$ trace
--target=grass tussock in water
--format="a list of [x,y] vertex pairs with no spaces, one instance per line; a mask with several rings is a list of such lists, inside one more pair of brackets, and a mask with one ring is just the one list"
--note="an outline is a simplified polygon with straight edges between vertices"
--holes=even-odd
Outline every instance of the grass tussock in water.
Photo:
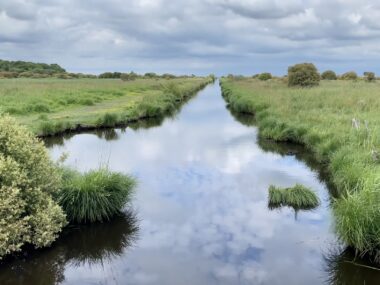
[[380,99],[378,92],[380,83],[376,82],[370,84],[363,80],[350,81],[344,80],[323,80],[318,87],[310,88],[289,88],[283,81],[274,79],[265,82],[253,79],[234,80],[233,78],[224,78],[221,83],[224,97],[228,103],[230,108],[238,112],[254,114],[262,138],[303,144],[311,151],[318,162],[322,164],[331,176],[331,181],[337,190],[337,196],[332,205],[335,222],[335,229],[338,236],[345,244],[356,249],[359,254],[368,255],[380,262],[380,143],[380,121],[379,117]]
[[294,187],[288,188],[279,188],[272,185],[268,189],[269,195],[268,204],[270,208],[275,208],[283,206],[287,206],[292,207],[295,209],[311,209],[315,208],[320,205],[320,200],[315,192],[304,186],[297,183]]
[[111,219],[115,215],[120,214],[124,206],[129,202],[135,186],[135,180],[130,176],[119,173],[112,172],[105,168],[101,168],[98,170],[93,170],[83,174],[73,170],[63,169],[63,187],[59,192],[57,200],[66,213],[68,218],[71,222],[78,223],[101,222]]

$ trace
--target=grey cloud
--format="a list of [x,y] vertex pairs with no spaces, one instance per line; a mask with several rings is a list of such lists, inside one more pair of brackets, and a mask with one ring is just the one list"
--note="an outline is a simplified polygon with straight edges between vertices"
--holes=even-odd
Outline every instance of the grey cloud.
[[[345,68],[339,60],[342,56],[348,59],[361,57],[363,63],[368,63],[368,68],[376,70],[374,63],[379,59],[380,27],[378,20],[380,13],[379,4],[369,0],[359,1],[295,0],[286,1],[272,0],[209,0],[205,1],[133,0],[127,2],[120,0],[102,1],[98,0],[90,1],[0,0],[0,58],[58,62],[69,70],[75,71],[102,72],[106,70],[127,70],[164,72],[187,73],[256,73],[261,68],[280,74],[286,72],[286,66],[297,61],[311,60],[323,66],[329,61],[333,69]],[[353,61],[351,69],[363,68]],[[316,61],[323,57],[326,61]]]
[[275,19],[287,17],[287,16],[300,13],[305,9],[302,4],[302,1],[298,0],[281,1],[277,0],[216,0],[215,2],[222,7],[224,7],[240,15],[256,19]]

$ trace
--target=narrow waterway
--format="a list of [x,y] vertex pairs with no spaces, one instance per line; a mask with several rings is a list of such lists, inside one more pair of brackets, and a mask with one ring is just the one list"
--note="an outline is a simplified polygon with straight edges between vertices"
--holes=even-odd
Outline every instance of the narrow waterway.
[[[307,158],[303,159],[302,150],[296,147],[282,146],[258,141],[256,128],[247,124],[247,118],[234,117],[225,106],[218,83],[205,88],[174,117],[166,119],[155,127],[153,122],[149,127],[118,129],[77,135],[48,143],[52,156],[56,159],[64,153],[68,154],[66,164],[83,171],[106,165],[112,170],[133,174],[138,178],[139,184],[128,212],[110,223],[83,227],[70,227],[65,233],[51,248],[30,253],[26,256],[0,266],[0,284],[48,285],[53,284],[176,284],[309,284],[374,284],[380,276],[377,271],[344,262],[332,233],[328,191],[317,170]],[[296,213],[290,208],[268,210],[268,185],[291,186],[297,183],[304,184],[317,192],[322,202],[321,206],[312,211],[300,211]]]

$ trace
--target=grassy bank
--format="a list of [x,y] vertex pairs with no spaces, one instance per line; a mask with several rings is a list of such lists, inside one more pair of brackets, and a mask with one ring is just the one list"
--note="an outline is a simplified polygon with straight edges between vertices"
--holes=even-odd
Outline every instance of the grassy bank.
[[125,124],[143,118],[160,116],[175,109],[178,104],[198,91],[213,80],[211,77],[197,77],[193,78],[157,79],[139,79],[131,81],[124,81],[116,79],[82,79],[72,80],[50,79],[0,79],[0,112],[12,115],[21,123],[25,125],[38,136],[55,135],[66,131],[109,127]]
[[380,127],[379,109],[380,105],[380,84],[360,81],[323,81],[320,86],[313,88],[289,88],[279,80],[260,81],[253,79],[231,79],[222,79],[223,94],[231,109],[238,112],[254,114],[259,128],[261,137],[275,140],[302,143],[314,153],[316,159],[326,167],[333,183],[338,190],[338,199],[334,201],[333,208],[335,219],[335,228],[339,237],[348,245],[353,247],[361,254],[368,254],[379,262],[380,258]]

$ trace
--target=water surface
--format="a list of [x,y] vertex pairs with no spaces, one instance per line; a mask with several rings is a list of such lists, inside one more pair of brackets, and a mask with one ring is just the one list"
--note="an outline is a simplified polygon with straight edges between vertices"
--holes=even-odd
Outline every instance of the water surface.
[[[106,165],[112,170],[132,174],[138,178],[139,184],[128,213],[107,224],[69,228],[52,248],[30,253],[26,256],[0,266],[0,284],[189,284],[193,285],[202,284],[375,284],[379,277],[378,271],[344,262],[346,255],[337,249],[337,244],[331,229],[331,217],[328,190],[311,158],[302,155],[303,151],[299,147],[275,145],[258,140],[256,128],[248,125],[247,118],[232,115],[225,106],[218,84],[207,86],[173,118],[169,118],[157,125],[153,123],[145,124],[145,128],[125,128],[77,135],[48,142],[52,156],[56,159],[64,153],[69,155],[66,164],[83,171]],[[322,202],[321,206],[312,211],[295,211],[291,208],[269,211],[267,203],[267,190],[270,184],[287,187],[298,183],[304,184],[317,192]]]

